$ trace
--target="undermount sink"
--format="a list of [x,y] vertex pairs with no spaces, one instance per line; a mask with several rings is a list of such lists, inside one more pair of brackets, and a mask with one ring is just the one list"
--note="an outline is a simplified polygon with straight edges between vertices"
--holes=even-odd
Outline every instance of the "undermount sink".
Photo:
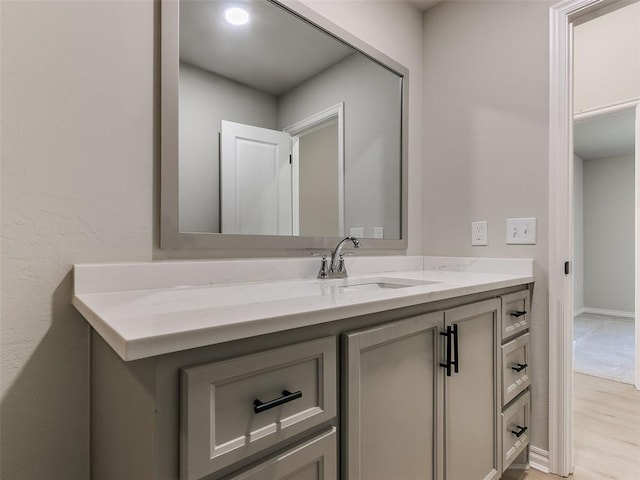
[[395,278],[373,278],[369,279],[364,279],[350,280],[345,284],[337,287],[340,292],[358,292],[363,291],[368,292],[372,292],[391,289],[397,289],[434,284],[441,282],[433,281],[419,280]]

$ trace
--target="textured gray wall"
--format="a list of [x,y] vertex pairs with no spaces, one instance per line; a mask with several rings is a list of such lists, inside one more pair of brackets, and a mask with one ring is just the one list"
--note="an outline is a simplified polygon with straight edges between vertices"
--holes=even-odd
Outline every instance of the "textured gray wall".
[[[424,100],[423,249],[425,255],[442,255],[494,257],[526,257],[534,259],[536,282],[532,302],[531,346],[532,404],[532,445],[547,450],[548,446],[548,216],[548,151],[549,1],[510,1],[444,2],[427,11],[424,18]],[[505,245],[506,217],[537,217],[537,244],[532,246]],[[489,246],[473,248],[470,243],[470,225],[473,220],[487,220]]]
[[71,306],[72,280],[71,265],[76,262],[151,260],[153,240],[154,74],[154,4],[150,1],[41,2],[5,1],[0,3],[1,41],[2,155],[1,340],[0,477],[4,480],[89,479],[88,327],[81,315]]

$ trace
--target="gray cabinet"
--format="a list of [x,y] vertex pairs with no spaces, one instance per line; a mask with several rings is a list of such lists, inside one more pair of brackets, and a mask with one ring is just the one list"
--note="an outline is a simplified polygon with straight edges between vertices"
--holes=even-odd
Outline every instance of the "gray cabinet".
[[[129,362],[125,362],[94,332],[92,339],[92,433],[92,477],[96,480],[128,479],[149,480],[488,480],[499,478],[501,471],[528,451],[530,417],[528,371],[517,365],[528,364],[528,312],[528,291],[521,287],[508,288],[383,312]],[[502,321],[520,325],[503,337],[506,328]],[[258,408],[263,402],[275,408]],[[501,315],[506,304],[510,315]]]
[[345,373],[343,385],[344,419],[344,441],[343,480],[409,480],[438,478],[437,443],[436,434],[439,405],[437,393],[442,377],[439,359],[443,313],[438,312],[418,316],[372,328],[343,335]]
[[530,334],[528,334],[530,313],[530,294],[528,290],[522,290],[501,296],[502,308],[502,344],[501,348],[502,392],[502,467],[504,471],[514,464],[523,469],[528,462],[528,454],[530,419],[530,392],[531,384],[529,360],[529,350]]
[[447,310],[418,316],[372,328],[343,335],[346,372],[343,392],[345,427],[343,469],[345,480],[413,480],[417,479],[490,480],[499,478],[502,473],[500,379],[498,351],[500,342],[500,300],[496,298]]
[[499,324],[500,312],[500,299],[492,299],[444,311],[445,326],[451,326],[457,337],[452,343],[454,348],[457,342],[457,372],[454,370],[444,383],[445,439],[444,465],[447,480],[490,480],[499,478],[502,472],[501,465],[500,432],[501,428],[500,407],[500,381],[498,351],[500,340]]

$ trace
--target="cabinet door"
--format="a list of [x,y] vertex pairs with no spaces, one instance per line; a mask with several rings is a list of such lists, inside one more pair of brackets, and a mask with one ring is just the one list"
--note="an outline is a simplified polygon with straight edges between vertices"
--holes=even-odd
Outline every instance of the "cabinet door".
[[500,310],[500,299],[491,299],[445,311],[445,326],[451,326],[458,338],[451,342],[454,350],[457,342],[458,372],[452,371],[451,376],[446,377],[444,384],[445,406],[445,471],[447,480],[487,480],[500,478],[501,468],[501,442],[500,438],[501,424],[500,410],[501,406],[498,353],[501,335],[499,328]]
[[329,431],[263,462],[248,471],[241,474],[232,476],[229,480],[337,480],[337,461],[336,428],[332,427]]
[[417,316],[361,331],[343,335],[346,373],[343,377],[345,431],[343,441],[345,451],[342,477],[346,480],[428,480],[441,478],[441,467],[437,461],[437,403],[438,382],[442,381],[439,364],[440,329],[443,323],[443,312]]

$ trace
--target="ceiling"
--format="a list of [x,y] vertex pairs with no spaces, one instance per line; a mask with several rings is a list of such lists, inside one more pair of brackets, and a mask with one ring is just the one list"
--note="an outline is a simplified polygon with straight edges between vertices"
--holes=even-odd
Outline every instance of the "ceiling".
[[635,150],[635,108],[612,114],[599,116],[584,120],[575,122],[574,127],[574,152],[584,160],[596,159],[633,154]]
[[417,7],[419,10],[424,11],[439,3],[444,0],[408,0],[409,2],[410,3]]
[[[180,5],[180,60],[267,93],[277,96],[287,91],[352,54],[355,50],[271,3],[260,0],[237,0],[206,2],[195,0],[181,0]],[[224,10],[231,6],[242,6],[249,11],[251,19],[247,25],[234,26],[224,21]]]

